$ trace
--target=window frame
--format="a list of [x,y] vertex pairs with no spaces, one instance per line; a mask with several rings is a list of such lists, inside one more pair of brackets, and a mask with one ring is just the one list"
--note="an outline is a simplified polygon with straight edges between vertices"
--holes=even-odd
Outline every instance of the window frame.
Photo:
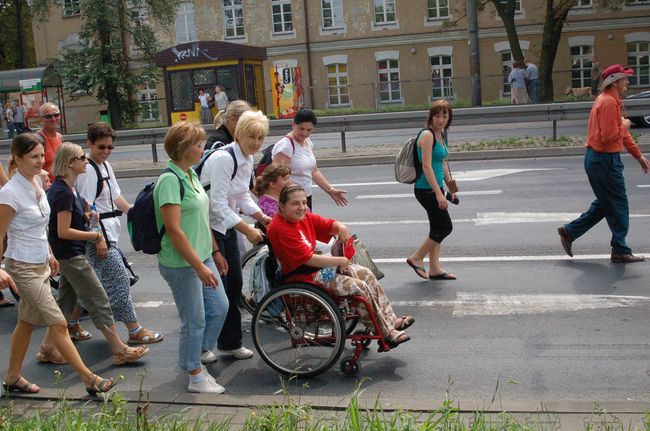
[[[147,85],[143,85],[138,92],[138,103],[140,107],[139,122],[160,122],[160,112],[156,87],[151,87]],[[142,114],[146,112],[152,115],[146,116]]]
[[[397,24],[396,0],[373,0],[373,21],[374,25],[378,26],[393,25]],[[382,12],[378,13],[378,9],[379,5],[376,4],[381,1]],[[377,18],[380,13],[384,19],[381,21],[377,21]],[[392,12],[387,11],[388,5],[392,5]],[[393,15],[393,19],[389,21],[388,16],[391,12]]]
[[[429,57],[431,88],[430,97],[431,95],[431,100],[443,99],[448,100],[454,100],[453,83],[453,56],[450,55],[438,54]],[[439,77],[434,78],[433,74],[434,70],[438,70],[442,72]],[[441,81],[442,85],[438,86],[434,86],[434,80]],[[440,89],[440,96],[433,95],[436,89]],[[443,72],[447,70],[450,70],[450,76],[446,77]],[[440,64],[436,65],[433,64],[434,59],[439,59]],[[444,65],[443,59],[448,59],[449,63]],[[445,85],[445,81],[449,81],[449,85]]]
[[80,4],[80,0],[63,0],[61,4],[62,10],[62,15],[64,18],[77,17],[81,15]]
[[[511,88],[508,78],[512,69],[513,61],[512,51],[509,49],[505,50],[499,51],[499,55],[501,56],[501,67],[503,76],[502,77],[502,83],[501,87],[502,97],[511,96]],[[510,59],[506,61],[503,60],[505,54],[509,55]]]
[[[343,29],[345,25],[344,21],[343,10],[343,0],[321,0],[321,22],[322,30],[326,31],[330,31]],[[329,10],[330,12],[331,26],[326,26],[325,20],[327,19],[325,15],[326,8],[324,2],[330,1],[330,6]],[[334,11],[338,10],[338,14]]]
[[[224,39],[241,39],[246,37],[242,0],[229,0],[222,0],[223,23],[224,33]],[[241,26],[237,26],[237,12],[239,12],[241,16]],[[228,25],[228,12],[232,13],[232,24]],[[230,35],[228,34],[229,30],[234,32]],[[230,2],[230,5],[227,5],[226,2]],[[239,34],[239,30],[241,30],[241,34]],[[240,4],[235,4],[238,1]]]
[[[272,35],[281,35],[294,34],[295,30],[293,23],[293,14],[292,9],[291,0],[270,0],[271,10],[271,19]],[[274,6],[278,6],[280,9],[280,13],[276,13],[274,10]],[[290,21],[285,21],[285,17],[286,13],[290,15]],[[276,31],[276,25],[280,25],[282,29],[281,31]],[[280,18],[280,22],[276,22],[276,17]],[[288,11],[284,9],[288,6]],[[290,26],[290,29],[287,29],[287,26]]]
[[[427,0],[427,20],[432,21],[445,19],[449,19],[450,17],[449,4],[449,0]],[[446,6],[445,7],[447,11],[447,15],[441,15],[440,12],[441,6],[441,2],[445,2]],[[432,10],[435,10],[435,15],[431,14]],[[436,3],[434,7],[431,6],[432,3]]]
[[[326,77],[328,85],[327,87],[328,91],[328,99],[327,107],[346,107],[351,106],[350,95],[350,87],[348,71],[348,63],[333,63],[325,66],[326,70]],[[337,84],[333,86],[330,85],[330,79],[335,79]],[[345,78],[347,84],[341,84],[341,78]],[[340,66],[345,66],[345,72],[340,71]],[[331,103],[333,97],[335,97],[338,103]],[[330,73],[330,67],[334,67],[335,71]],[[343,101],[343,97],[347,97],[347,101]]]
[[[176,14],[175,25],[175,38],[176,44],[192,42],[197,41],[196,27],[195,22],[195,10],[193,1],[184,1],[179,4]],[[181,40],[185,38],[179,38],[179,19],[184,20],[181,24],[185,27],[183,30],[188,40]],[[186,8],[191,4],[191,10],[180,10]]]
[[[626,43],[627,64],[634,72],[634,74],[628,78],[630,88],[646,88],[650,86],[650,40],[633,41]],[[643,51],[640,50],[641,43],[647,45],[647,50]],[[635,45],[636,49],[635,51],[629,51],[630,45]],[[645,64],[640,63],[639,59],[645,57]]]
[[[376,61],[378,88],[379,104],[386,104],[403,103],[403,98],[401,88],[401,77],[399,59],[393,58],[388,58]],[[399,91],[399,98],[393,98],[393,91]],[[395,68],[391,67],[390,62],[397,62],[397,67]],[[380,66],[381,63],[386,63],[386,68],[381,70]],[[388,99],[382,99],[382,93],[388,94]],[[381,91],[382,84],[386,84],[387,90]],[[397,80],[392,79],[393,74],[397,73]],[[384,75],[388,78],[382,82],[382,75]],[[392,89],[395,83],[397,86],[397,90]]]
[[[593,45],[576,45],[570,47],[570,63],[571,67],[570,74],[570,79],[571,87],[574,88],[591,87],[592,82],[591,71],[592,64],[591,63],[591,59],[594,54]],[[579,74],[579,78],[574,78],[575,71]],[[573,53],[574,49],[578,49],[579,53],[575,54]],[[585,48],[589,48],[589,52],[585,54]],[[579,67],[574,67],[577,61],[579,63]]]

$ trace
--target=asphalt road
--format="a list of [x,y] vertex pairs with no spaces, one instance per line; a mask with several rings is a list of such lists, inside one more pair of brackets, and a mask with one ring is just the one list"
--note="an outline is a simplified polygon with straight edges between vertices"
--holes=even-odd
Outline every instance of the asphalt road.
[[[593,199],[579,157],[498,161],[459,162],[452,165],[462,191],[460,205],[451,209],[456,228],[443,246],[444,267],[460,276],[456,282],[437,282],[419,279],[403,261],[427,234],[424,212],[411,195],[411,186],[393,184],[392,166],[344,167],[323,169],[331,182],[349,190],[350,206],[338,209],[320,190],[315,193],[315,211],[348,223],[370,250],[387,276],[381,282],[399,314],[413,314],[417,323],[408,331],[413,340],[388,353],[378,354],[373,346],[362,358],[359,378],[367,378],[363,384],[368,394],[382,394],[398,399],[443,399],[451,380],[451,397],[458,399],[491,399],[495,389],[503,400],[647,400],[650,383],[650,312],[650,264],[617,265],[609,262],[609,233],[604,221],[575,243],[573,260],[564,257],[555,228],[585,209]],[[127,244],[123,247],[142,279],[132,290],[142,324],[166,334],[166,341],[154,346],[143,366],[111,367],[108,347],[89,320],[84,324],[96,337],[78,345],[83,358],[94,370],[110,376],[125,375],[123,390],[136,390],[143,369],[150,370],[143,386],[164,399],[184,391],[187,379],[176,369],[178,320],[172,299],[152,257],[134,253]],[[209,368],[232,395],[273,394],[281,387],[278,375],[257,356],[247,361],[233,361],[224,357]],[[641,174],[637,163],[630,156],[624,156],[632,217],[628,240],[635,252],[650,255],[650,177]],[[344,377],[336,367],[306,382],[288,382],[290,393],[342,397],[352,392],[358,380]],[[55,387],[54,366],[36,364],[34,357],[44,330],[35,331],[23,374],[44,387]],[[7,347],[17,310],[0,310],[0,341]],[[124,195],[131,201],[148,178],[121,180]],[[68,366],[61,369],[67,374],[61,385],[80,385]],[[251,347],[249,323],[245,322],[245,344]],[[7,348],[1,349],[0,360],[6,365]],[[123,232],[123,245],[129,240]]]

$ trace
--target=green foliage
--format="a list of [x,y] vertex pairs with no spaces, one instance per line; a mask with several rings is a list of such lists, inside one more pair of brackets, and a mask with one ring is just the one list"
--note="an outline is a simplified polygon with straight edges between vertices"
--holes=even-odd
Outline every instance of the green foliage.
[[21,2],[25,48],[23,53],[24,57],[25,67],[36,67],[36,58],[32,25],[32,18],[29,5],[26,0],[0,0],[0,23],[3,23],[2,31],[0,31],[0,70],[9,70],[20,68],[18,52],[20,44],[19,44],[17,28],[16,3]]
[[[145,85],[154,86],[160,78],[160,72],[154,63],[155,54],[159,49],[153,28],[168,29],[174,22],[176,9],[181,0],[80,0],[83,23],[79,33],[80,39],[79,44],[60,53],[60,59],[52,60],[61,77],[66,91],[74,99],[84,96],[92,96],[102,103],[107,103],[115,128],[122,128],[122,124],[131,125],[138,114],[138,102],[134,94],[139,87]],[[57,0],[34,0],[34,14],[40,19],[47,20],[51,8],[56,4]],[[138,65],[137,70],[129,63],[137,59]]]

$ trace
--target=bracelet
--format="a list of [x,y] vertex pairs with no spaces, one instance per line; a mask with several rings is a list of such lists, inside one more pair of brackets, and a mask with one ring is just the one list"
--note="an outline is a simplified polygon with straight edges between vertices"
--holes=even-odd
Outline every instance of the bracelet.
[[218,253],[220,253],[220,249],[216,249],[218,250],[213,250],[211,255],[214,256]]
[[97,230],[97,237],[94,242],[96,243],[100,241],[101,235]]
[[330,186],[330,187],[327,192],[327,194],[331,194],[335,189],[334,186]]

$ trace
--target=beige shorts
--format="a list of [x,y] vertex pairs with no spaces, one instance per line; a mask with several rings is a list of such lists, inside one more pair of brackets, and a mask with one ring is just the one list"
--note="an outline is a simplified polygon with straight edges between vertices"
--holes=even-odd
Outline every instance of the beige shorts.
[[48,263],[40,264],[34,264],[17,261],[9,258],[6,261],[6,269],[8,273],[14,281],[21,299],[19,302],[18,315],[20,319],[30,324],[40,326],[51,326],[65,319],[52,294],[49,281],[50,269]]

